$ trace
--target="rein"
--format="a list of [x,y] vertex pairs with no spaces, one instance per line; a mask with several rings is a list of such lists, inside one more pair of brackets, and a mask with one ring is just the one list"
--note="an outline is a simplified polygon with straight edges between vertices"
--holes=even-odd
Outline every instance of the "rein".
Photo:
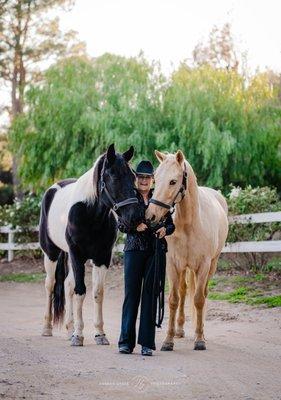
[[[166,268],[166,264],[163,264],[163,259],[162,255],[161,242],[158,233],[155,239],[154,256],[149,267],[149,272],[148,272],[144,282],[144,286],[145,290],[151,290],[152,300],[152,320],[155,320],[155,325],[160,328],[163,321],[165,308],[165,282]],[[149,279],[150,274],[153,274],[153,281],[152,288],[149,288],[147,282]]]
[[116,202],[111,195],[108,190],[106,186],[106,184],[103,177],[104,173],[104,168],[105,164],[104,162],[100,180],[100,193],[104,192],[106,195],[108,199],[111,204],[113,210],[116,211],[122,207],[132,204],[136,204],[139,202],[138,201],[137,197],[132,197],[124,200],[120,202]]
[[[186,166],[184,163],[184,168],[182,182],[181,186],[176,195],[171,205],[169,204],[164,203],[156,199],[151,198],[148,203],[152,203],[156,205],[169,210],[171,214],[175,211],[175,205],[180,202],[182,201],[185,196],[187,185],[187,175]],[[181,198],[179,202],[176,202],[176,200],[179,194],[181,194]]]

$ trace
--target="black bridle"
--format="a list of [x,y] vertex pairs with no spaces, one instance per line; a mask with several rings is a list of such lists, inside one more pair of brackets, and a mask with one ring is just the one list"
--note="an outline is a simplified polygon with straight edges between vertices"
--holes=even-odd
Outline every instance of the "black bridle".
[[116,202],[111,195],[108,190],[106,186],[106,184],[104,180],[104,174],[105,162],[104,162],[101,174],[100,183],[100,192],[102,195],[103,191],[106,195],[108,199],[111,204],[113,210],[116,212],[122,207],[132,204],[136,204],[139,202],[138,201],[137,197],[132,197],[124,200],[120,202]]
[[[183,173],[182,182],[181,186],[173,200],[172,204],[167,204],[155,199],[151,198],[148,202],[157,205],[170,211],[170,213],[173,213],[175,209],[175,205],[183,200],[183,198],[184,198],[187,186],[187,176],[186,165],[184,165],[184,169]],[[179,194],[181,194],[181,198],[179,202],[176,202],[176,200]]]

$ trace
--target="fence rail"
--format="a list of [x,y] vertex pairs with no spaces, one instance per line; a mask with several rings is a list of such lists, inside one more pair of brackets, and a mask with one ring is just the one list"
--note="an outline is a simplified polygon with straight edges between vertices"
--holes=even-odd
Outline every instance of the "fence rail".
[[[260,252],[281,252],[281,240],[269,240],[267,241],[253,241],[229,243],[226,244],[222,251],[224,253]],[[4,243],[0,243],[0,250],[8,251],[8,262],[12,261],[14,257],[14,251],[19,250],[38,250],[40,247],[38,242],[28,243],[14,243],[14,234],[22,232],[24,231],[21,229],[14,229],[8,226],[4,227],[0,227],[0,233],[8,234],[8,242]],[[229,224],[241,224],[264,223],[281,222],[281,212],[270,212],[266,213],[246,214],[243,215],[229,216]],[[115,251],[122,251],[124,246],[123,244],[115,245]],[[38,227],[28,229],[31,232],[38,232]]]

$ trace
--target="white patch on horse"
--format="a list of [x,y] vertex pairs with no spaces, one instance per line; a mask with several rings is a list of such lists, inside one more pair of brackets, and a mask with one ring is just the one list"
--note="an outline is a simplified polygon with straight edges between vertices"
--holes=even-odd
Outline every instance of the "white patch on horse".
[[73,205],[79,202],[91,202],[97,197],[97,169],[101,156],[96,161],[93,167],[84,174],[75,182],[69,184],[62,188],[56,184],[52,186],[54,187],[58,186],[60,190],[56,192],[52,203],[50,207],[48,218],[48,232],[51,239],[56,246],[67,252],[69,251],[65,236],[65,233],[68,220],[68,215],[70,210]]
[[104,289],[105,280],[107,269],[105,265],[98,267],[92,263],[93,268],[92,273],[92,277],[93,297],[95,306],[94,307],[94,326],[96,330],[96,334],[100,335],[104,335],[103,326],[104,325],[103,318],[102,309]]
[[46,272],[45,284],[46,296],[46,306],[44,318],[44,322],[42,335],[45,336],[51,336],[52,334],[52,295],[55,282],[55,273],[57,262],[54,262],[50,260],[46,254],[44,254],[44,264]]
[[73,270],[70,259],[68,256],[68,263],[69,271],[64,283],[65,291],[65,311],[66,309],[65,316],[66,328],[68,333],[68,337],[70,340],[74,332],[74,328],[73,307],[73,299],[75,283],[74,275]]

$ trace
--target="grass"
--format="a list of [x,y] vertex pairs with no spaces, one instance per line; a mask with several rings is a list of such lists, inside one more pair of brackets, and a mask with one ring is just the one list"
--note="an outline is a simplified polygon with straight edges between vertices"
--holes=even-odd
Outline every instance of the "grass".
[[250,303],[248,304],[256,305],[265,304],[269,307],[271,308],[276,307],[281,307],[281,295],[276,295],[274,296],[266,296],[258,298],[252,299]]
[[13,273],[9,274],[6,274],[0,275],[0,282],[21,282],[19,283],[26,282],[30,282],[34,283],[35,282],[39,282],[43,280],[45,276],[45,274],[43,273],[31,273],[33,274],[27,273]]
[[[208,299],[214,300],[227,301],[231,303],[245,303],[249,305],[264,305],[268,307],[281,307],[281,295],[275,294],[279,287],[279,281],[272,282],[266,274],[260,273],[259,274],[247,275],[218,275],[210,280],[208,285],[209,289]],[[165,293],[168,293],[168,285],[166,281]]]
[[263,268],[264,271],[266,272],[270,272],[281,273],[281,257],[274,257],[276,258],[272,258]]
[[231,303],[245,303],[251,305],[266,305],[269,307],[281,307],[281,295],[275,295],[267,296],[260,290],[251,287],[243,286],[227,292],[216,292],[210,293],[208,297],[212,300],[223,300],[228,301]]

